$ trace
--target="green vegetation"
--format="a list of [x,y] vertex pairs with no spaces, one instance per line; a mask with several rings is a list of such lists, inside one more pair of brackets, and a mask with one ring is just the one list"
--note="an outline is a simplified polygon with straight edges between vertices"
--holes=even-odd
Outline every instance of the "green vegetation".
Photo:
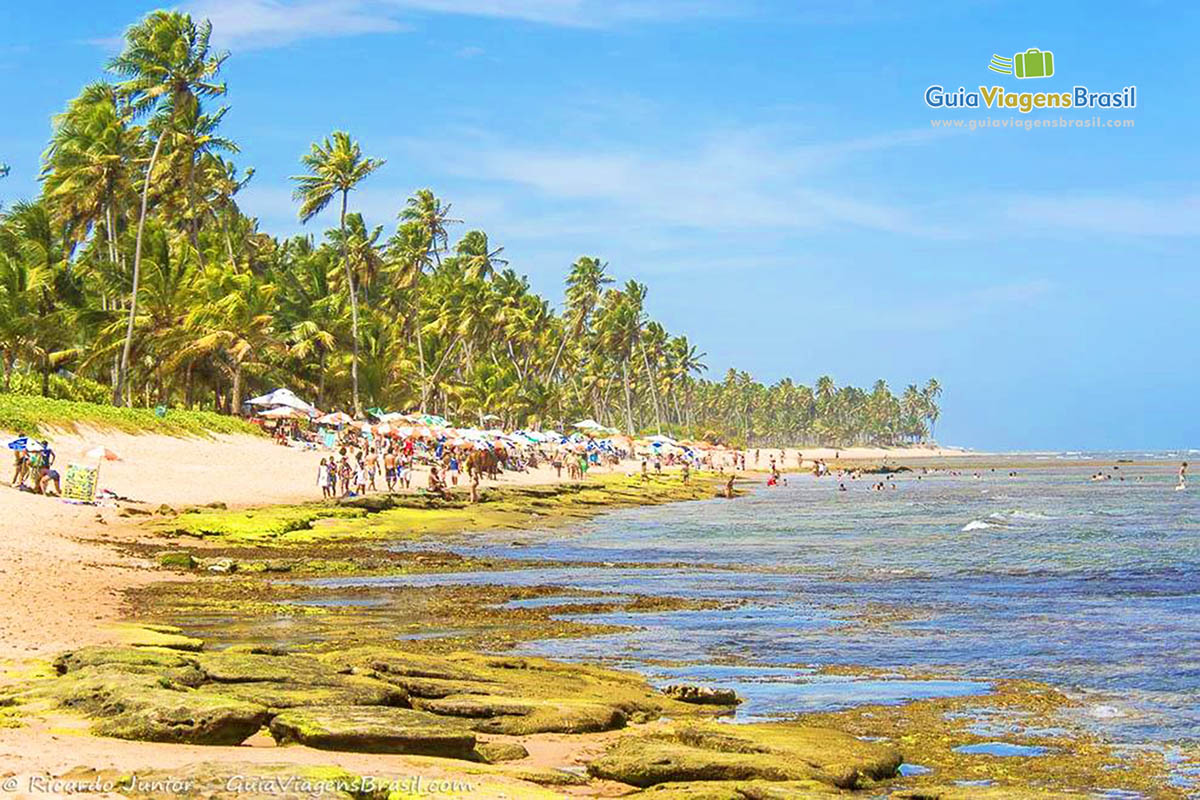
[[[231,163],[238,145],[222,133],[225,55],[210,48],[210,26],[179,12],[156,11],[127,31],[123,51],[107,65],[113,80],[88,84],[57,118],[42,164],[42,195],[10,205],[0,217],[0,361],[4,391],[27,391],[32,383],[43,396],[98,400],[102,396],[119,406],[167,406],[237,412],[248,393],[287,384],[323,409],[375,407],[429,411],[480,424],[493,413],[507,426],[555,425],[590,416],[612,427],[757,444],[898,442],[925,438],[939,414],[937,381],[895,394],[880,380],[870,390],[837,386],[825,376],[811,388],[785,379],[769,387],[732,368],[718,381],[704,379],[704,355],[686,336],[672,334],[646,314],[647,286],[630,279],[618,288],[606,262],[584,255],[569,266],[562,311],[534,292],[483,230],[468,230],[454,241],[451,206],[428,189],[419,189],[399,208],[391,235],[352,209],[352,192],[384,164],[345,132],[336,130],[301,157],[303,173],[294,177],[300,219],[309,223],[330,205],[337,209],[337,226],[321,234],[280,239],[263,232],[239,207],[236,197],[254,173]],[[86,382],[87,396],[70,396],[57,378],[66,369]]]
[[170,409],[160,418],[153,409],[127,408],[34,396],[0,393],[0,431],[34,433],[51,429],[73,430],[79,426],[121,430],[132,433],[156,433],[179,436],[183,435],[200,436],[217,433],[226,434],[261,434],[260,428],[241,419],[206,411]]
[[480,503],[472,504],[465,492],[454,493],[446,501],[429,495],[377,495],[337,505],[316,502],[300,505],[281,505],[245,510],[197,509],[153,524],[170,534],[217,538],[228,544],[291,545],[351,539],[398,539],[437,535],[453,535],[477,530],[522,529],[532,521],[543,527],[621,507],[656,504],[713,497],[718,481],[700,473],[685,485],[676,473],[644,480],[619,474],[594,475],[586,483],[523,487],[498,487],[483,491]]

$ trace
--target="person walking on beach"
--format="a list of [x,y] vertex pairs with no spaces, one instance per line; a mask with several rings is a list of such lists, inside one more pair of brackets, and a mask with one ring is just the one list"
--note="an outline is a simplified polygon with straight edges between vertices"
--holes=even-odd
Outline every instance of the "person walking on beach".
[[1181,490],[1186,488],[1186,475],[1188,467],[1188,462],[1185,461],[1181,463],[1178,474],[1178,483],[1176,489]]

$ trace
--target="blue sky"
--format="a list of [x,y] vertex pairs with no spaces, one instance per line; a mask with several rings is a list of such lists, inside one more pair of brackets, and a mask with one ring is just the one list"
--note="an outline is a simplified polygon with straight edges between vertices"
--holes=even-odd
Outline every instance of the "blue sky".
[[[288,183],[310,141],[341,127],[389,162],[351,201],[372,223],[388,225],[413,188],[432,186],[471,227],[482,227],[539,290],[558,299],[565,267],[580,254],[600,255],[617,276],[647,282],[651,314],[699,343],[715,376],[734,364],[769,382],[787,374],[807,383],[826,372],[838,382],[866,384],[882,376],[896,389],[934,374],[945,386],[941,441],[989,449],[1200,448],[1197,239],[1200,235],[1200,155],[1196,149],[1199,7],[1181,3],[785,1],[735,0],[196,0],[181,7],[213,20],[219,42],[229,48],[226,132],[243,147],[238,162],[258,170],[242,204],[271,233],[299,232]],[[0,158],[13,168],[0,187],[2,201],[32,194],[51,116],[87,81],[99,77],[124,28],[156,3],[8,3],[0,36]],[[1009,111],[933,111],[922,100],[927,85],[999,85],[1013,91],[1117,90],[1135,83],[1139,107],[1102,116],[1136,121],[1134,129],[934,130],[931,118],[1017,118]],[[986,70],[991,54],[1010,55],[1033,46],[1055,52],[1055,78],[1022,81]]]

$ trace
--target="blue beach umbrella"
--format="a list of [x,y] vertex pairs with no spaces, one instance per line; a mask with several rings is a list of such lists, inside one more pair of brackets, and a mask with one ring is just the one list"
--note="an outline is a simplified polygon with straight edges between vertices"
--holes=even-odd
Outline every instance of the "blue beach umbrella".
[[7,445],[8,449],[16,451],[29,449],[28,448],[29,441],[27,436],[23,436],[11,441]]

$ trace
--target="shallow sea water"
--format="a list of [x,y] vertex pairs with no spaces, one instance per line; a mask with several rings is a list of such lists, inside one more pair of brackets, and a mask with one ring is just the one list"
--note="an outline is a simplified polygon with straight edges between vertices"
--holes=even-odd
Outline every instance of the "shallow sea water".
[[[523,651],[561,658],[600,659],[641,670],[660,683],[695,680],[735,688],[746,698],[739,721],[807,711],[986,691],[990,679],[1003,677],[1041,680],[1083,697],[1085,721],[1119,741],[1200,739],[1200,485],[1174,492],[1174,463],[1144,466],[1114,462],[1105,470],[1126,480],[1088,481],[1092,469],[1055,462],[1008,477],[1006,469],[961,476],[901,474],[894,491],[870,492],[871,477],[847,482],[848,492],[838,492],[835,480],[792,475],[787,486],[757,489],[747,497],[620,510],[565,531],[478,534],[451,547],[464,555],[557,560],[580,567],[316,581],[322,585],[370,585],[383,589],[446,583],[560,586],[566,591],[664,595],[720,601],[722,609],[633,614],[619,607],[584,619],[634,626],[627,634],[525,644]],[[868,677],[817,674],[817,667],[863,666],[886,672]],[[914,680],[912,673],[939,675],[939,680]]]

